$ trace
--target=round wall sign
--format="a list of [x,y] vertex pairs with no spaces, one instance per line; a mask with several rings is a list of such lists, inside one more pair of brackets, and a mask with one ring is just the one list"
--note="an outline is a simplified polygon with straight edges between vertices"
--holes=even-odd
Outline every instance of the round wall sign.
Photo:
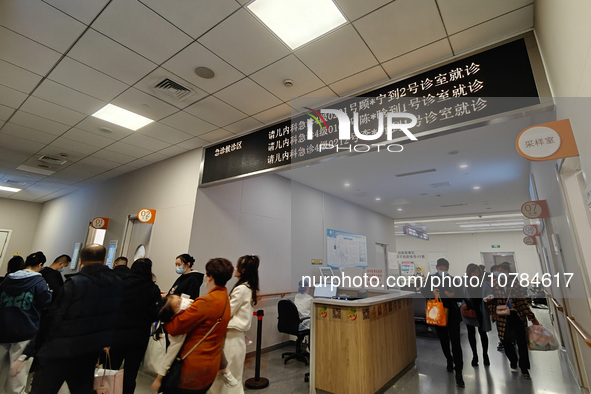
[[526,130],[519,136],[518,143],[519,149],[529,157],[538,158],[545,158],[550,156],[557,152],[561,145],[561,139],[559,134],[552,128],[541,126],[537,126]]

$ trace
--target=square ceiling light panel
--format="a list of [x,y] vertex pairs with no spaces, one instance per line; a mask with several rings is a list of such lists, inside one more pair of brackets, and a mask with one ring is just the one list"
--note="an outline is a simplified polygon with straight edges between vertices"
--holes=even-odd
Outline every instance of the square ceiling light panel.
[[135,131],[155,121],[153,120],[111,104],[108,104],[93,114],[92,116],[106,121]]
[[347,22],[343,15],[332,0],[256,0],[248,5],[248,9],[256,16],[282,40],[293,50],[305,44]]

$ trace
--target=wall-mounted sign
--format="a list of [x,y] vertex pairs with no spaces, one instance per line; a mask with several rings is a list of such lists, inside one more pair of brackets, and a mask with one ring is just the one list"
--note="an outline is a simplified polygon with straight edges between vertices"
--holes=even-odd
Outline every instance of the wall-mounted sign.
[[311,259],[311,264],[314,265],[321,265],[323,264],[323,260],[321,259]]
[[106,229],[108,225],[109,219],[110,218],[99,217],[95,217],[91,222],[91,226],[96,229]]
[[536,239],[532,237],[527,236],[523,238],[523,242],[527,245],[536,245]]
[[[200,184],[205,185],[269,171],[310,160],[316,160],[330,155],[362,152],[376,148],[375,144],[387,141],[396,143],[395,150],[390,150],[390,144],[382,144],[382,151],[399,152],[400,144],[411,142],[400,128],[395,128],[387,134],[388,124],[408,124],[408,119],[388,118],[390,114],[412,114],[416,120],[409,131],[423,139],[437,136],[437,132],[424,133],[438,129],[453,132],[452,126],[535,105],[540,102],[524,38],[514,41],[462,59],[352,98],[320,108],[312,109],[308,107],[313,105],[304,97],[294,100],[292,106],[308,113],[299,113],[291,119],[206,148],[204,152]],[[337,113],[342,114],[347,121],[342,123],[354,125],[350,138],[341,138],[340,121]]]
[[540,234],[539,229],[537,225],[525,225],[523,228],[523,230],[524,234],[530,237],[539,236]]
[[138,211],[137,216],[138,220],[143,223],[154,223],[156,212],[156,210],[150,209],[140,209],[142,210]]
[[527,128],[522,131],[517,138],[516,143],[517,150],[520,155],[530,160],[535,161],[549,160],[575,156],[579,155],[572,128],[568,119],[555,121],[536,125]]
[[521,208],[521,211],[524,216],[530,219],[543,218],[549,218],[549,212],[546,200],[539,200],[537,201],[529,201],[523,204]]
[[403,226],[403,233],[410,236],[418,238],[424,240],[429,240],[429,236],[427,233],[417,229],[407,226]]
[[500,248],[500,245],[496,244],[497,245],[491,245],[491,248]]

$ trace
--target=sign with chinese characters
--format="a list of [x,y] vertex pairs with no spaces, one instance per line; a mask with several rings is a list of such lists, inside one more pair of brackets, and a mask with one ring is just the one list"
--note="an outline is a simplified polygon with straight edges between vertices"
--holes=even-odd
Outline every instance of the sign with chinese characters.
[[537,225],[525,225],[523,228],[523,230],[524,234],[530,237],[539,236],[540,234],[539,230]]
[[[402,144],[408,144],[411,140],[406,132],[392,124],[408,124],[399,119],[401,114],[411,114],[416,120],[409,131],[419,139],[437,136],[438,130],[449,132],[451,127],[517,109],[528,107],[540,103],[524,39],[514,41],[465,58],[352,98],[314,110],[305,104],[309,100],[305,97],[294,100],[290,104],[300,112],[291,119],[227,141],[208,147],[204,151],[200,184],[205,185],[274,170],[298,163],[316,160],[331,155],[363,152],[382,149],[391,152],[401,152]],[[335,111],[345,114],[350,120],[354,133],[350,139],[342,139]],[[390,133],[384,132],[390,128]]]
[[138,221],[142,222],[143,223],[154,223],[155,219],[156,210],[150,209],[141,209],[137,214]]
[[527,236],[523,238],[523,242],[527,245],[536,245],[536,241],[535,238]]
[[407,235],[411,236],[424,240],[429,240],[429,236],[427,233],[409,226],[403,226],[403,233]]
[[530,219],[543,218],[549,218],[549,213],[547,205],[546,200],[539,200],[537,201],[529,201],[523,204],[521,208],[521,211],[524,216]]
[[578,151],[570,123],[568,119],[564,119],[556,121],[537,125],[526,128],[519,135],[516,141],[516,147],[519,154],[528,159],[534,161],[550,160],[574,156],[578,156]]
[[109,219],[110,218],[99,217],[95,217],[91,222],[91,226],[96,229],[106,229],[108,225]]

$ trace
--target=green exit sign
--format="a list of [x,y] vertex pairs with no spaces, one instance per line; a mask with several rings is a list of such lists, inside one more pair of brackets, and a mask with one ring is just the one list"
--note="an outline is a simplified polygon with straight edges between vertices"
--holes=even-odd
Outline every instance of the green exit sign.
[[500,248],[500,245],[491,245],[492,248]]

